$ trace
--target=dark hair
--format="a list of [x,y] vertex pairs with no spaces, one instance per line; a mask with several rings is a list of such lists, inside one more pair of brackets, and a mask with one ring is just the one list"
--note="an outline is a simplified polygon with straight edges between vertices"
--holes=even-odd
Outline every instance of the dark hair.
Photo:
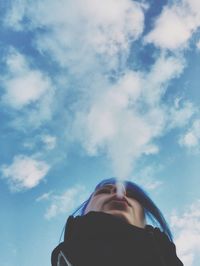
[[[128,181],[123,181],[125,187],[132,191],[133,194],[135,199],[143,206],[145,214],[151,221],[154,225],[158,226],[169,238],[172,242],[172,234],[170,229],[162,213],[145,191],[136,184],[132,182]],[[92,193],[89,198],[85,201],[74,211],[73,216],[78,215],[84,215],[85,211],[86,208],[93,194],[94,193]],[[107,184],[114,184],[118,181],[117,180],[116,178],[110,178],[102,181],[97,185],[94,191]]]

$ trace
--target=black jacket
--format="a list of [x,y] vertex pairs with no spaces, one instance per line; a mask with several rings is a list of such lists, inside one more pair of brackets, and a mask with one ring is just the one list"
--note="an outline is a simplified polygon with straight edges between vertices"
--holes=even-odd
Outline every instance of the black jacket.
[[[100,212],[91,212],[86,215],[74,217],[70,216],[67,222],[65,234],[64,238],[64,242],[61,243],[53,250],[51,259],[52,263],[52,266],[99,266],[183,266],[182,262],[177,258],[175,246],[168,238],[165,234],[158,229],[148,225],[143,229],[129,224],[114,216]],[[58,262],[59,259],[60,265]]]

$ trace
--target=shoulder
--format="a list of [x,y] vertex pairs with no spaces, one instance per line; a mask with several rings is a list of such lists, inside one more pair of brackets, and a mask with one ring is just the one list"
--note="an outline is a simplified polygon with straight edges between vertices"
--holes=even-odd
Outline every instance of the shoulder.
[[144,228],[151,234],[152,240],[153,238],[155,248],[157,251],[164,259],[166,261],[172,266],[183,266],[182,262],[180,260],[177,256],[176,251],[176,247],[173,241],[170,240],[166,233],[165,233],[158,228],[156,226],[155,228],[149,225],[148,225]]
[[52,265],[57,265],[57,261],[58,255],[59,254],[62,249],[63,251],[64,245],[63,241],[62,243],[61,243],[55,248],[54,249],[51,254],[51,261]]

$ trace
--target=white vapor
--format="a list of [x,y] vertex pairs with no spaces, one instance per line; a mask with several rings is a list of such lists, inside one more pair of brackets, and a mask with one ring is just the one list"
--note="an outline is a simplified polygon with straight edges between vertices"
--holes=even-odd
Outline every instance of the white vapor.
[[110,159],[114,170],[114,174],[120,177],[127,177],[130,173],[134,165],[134,161],[143,154],[153,154],[159,152],[159,147],[154,144],[153,139],[164,134],[165,130],[186,124],[194,113],[193,107],[191,103],[183,106],[171,106],[166,110],[167,106],[161,105],[161,99],[167,88],[168,83],[174,78],[178,77],[182,72],[185,65],[183,60],[175,57],[169,57],[164,55],[159,57],[148,73],[130,71],[121,76],[115,84],[111,84],[107,87],[102,89],[92,96],[91,104],[89,103],[84,113],[77,110],[74,122],[72,135],[81,142],[88,154],[95,155],[101,152],[105,152]]

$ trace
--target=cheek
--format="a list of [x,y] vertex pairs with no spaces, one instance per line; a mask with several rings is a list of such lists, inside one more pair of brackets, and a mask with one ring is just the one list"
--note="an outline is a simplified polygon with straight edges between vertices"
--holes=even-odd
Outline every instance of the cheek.
[[144,209],[139,206],[138,209],[138,215],[143,221],[145,218]]
[[133,208],[133,212],[134,212],[136,216],[142,219],[144,219],[145,218],[144,211],[143,207],[137,202],[136,201],[132,203]]
[[100,211],[102,210],[103,200],[103,199],[92,198],[88,204],[84,213],[85,214],[86,214],[91,211]]

